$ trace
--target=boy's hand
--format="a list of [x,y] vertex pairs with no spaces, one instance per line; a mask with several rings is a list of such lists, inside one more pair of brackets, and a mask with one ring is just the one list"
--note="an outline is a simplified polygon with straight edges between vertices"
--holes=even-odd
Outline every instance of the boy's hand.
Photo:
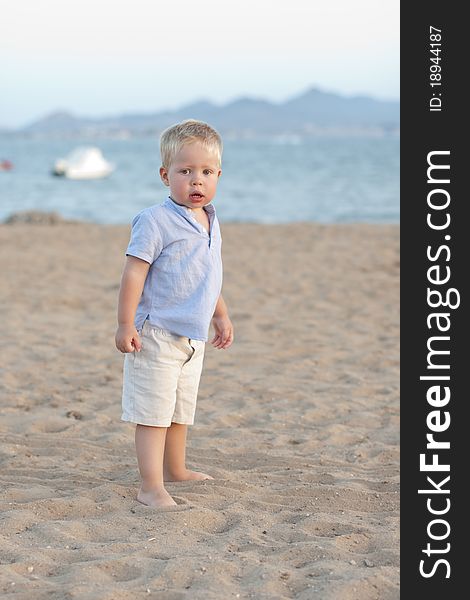
[[116,331],[115,340],[116,345],[117,349],[124,353],[128,353],[137,350],[139,353],[141,349],[141,341],[136,329],[134,325],[120,325]]
[[226,349],[232,344],[233,340],[233,326],[228,316],[222,316],[220,317],[213,317],[212,322],[215,332],[214,338],[210,342],[215,348],[222,349]]

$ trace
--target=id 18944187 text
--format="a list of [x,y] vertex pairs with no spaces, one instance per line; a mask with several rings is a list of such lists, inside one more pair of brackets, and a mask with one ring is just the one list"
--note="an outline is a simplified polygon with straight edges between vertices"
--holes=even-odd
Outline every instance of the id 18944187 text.
[[429,101],[429,110],[432,112],[440,112],[442,109],[442,68],[440,63],[442,59],[441,55],[442,49],[442,30],[430,25],[429,32],[429,45],[430,55],[429,78],[429,84],[432,91],[432,95]]

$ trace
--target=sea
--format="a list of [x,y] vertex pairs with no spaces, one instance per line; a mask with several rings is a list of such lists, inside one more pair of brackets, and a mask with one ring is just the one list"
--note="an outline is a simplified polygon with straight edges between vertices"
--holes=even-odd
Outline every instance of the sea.
[[[363,137],[356,135],[307,138],[288,136],[269,139],[224,140],[222,172],[214,202],[220,222],[246,222],[272,224],[303,221],[325,223],[399,223],[399,136],[393,135]],[[129,224],[135,214],[145,207],[163,202],[170,191],[161,181],[158,173],[160,165],[158,140],[153,138],[81,140],[47,140],[8,136],[0,139],[0,160],[9,159],[15,167],[10,171],[0,171],[0,222],[13,213],[27,210],[54,211],[69,219],[77,219],[103,224]],[[98,146],[107,160],[115,164],[115,171],[106,179],[86,181],[70,180],[52,176],[51,170],[56,160],[67,155],[78,146]]]

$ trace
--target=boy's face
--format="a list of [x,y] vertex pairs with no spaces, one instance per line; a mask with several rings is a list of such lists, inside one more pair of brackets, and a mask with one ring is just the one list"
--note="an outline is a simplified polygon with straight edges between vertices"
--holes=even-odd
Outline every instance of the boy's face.
[[172,200],[191,209],[200,209],[211,202],[215,194],[218,181],[221,171],[213,154],[208,151],[200,142],[196,141],[184,145],[175,156],[169,168],[160,167],[160,176],[165,185],[170,186]]

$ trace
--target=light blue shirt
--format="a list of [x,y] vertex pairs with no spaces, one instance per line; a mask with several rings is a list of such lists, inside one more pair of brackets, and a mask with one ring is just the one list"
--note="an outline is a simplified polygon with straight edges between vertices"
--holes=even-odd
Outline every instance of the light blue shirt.
[[150,206],[139,213],[133,218],[131,236],[126,255],[132,255],[148,262],[150,266],[135,316],[135,327],[139,332],[147,318],[150,324],[174,334],[198,340],[207,341],[209,327],[222,287],[221,233],[214,205],[209,204],[204,207],[210,222],[210,234],[194,217],[190,208],[175,203],[169,196],[162,204]]

